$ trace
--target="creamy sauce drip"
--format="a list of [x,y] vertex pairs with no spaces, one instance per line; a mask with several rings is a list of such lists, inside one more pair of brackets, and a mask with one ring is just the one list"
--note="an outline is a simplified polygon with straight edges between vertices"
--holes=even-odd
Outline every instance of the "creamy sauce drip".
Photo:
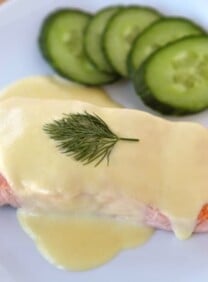
[[[98,222],[94,217],[82,219],[79,214],[90,214],[122,219],[129,224],[141,224],[144,217],[144,205],[150,205],[157,208],[170,219],[173,230],[178,238],[187,238],[193,231],[197,216],[201,208],[208,200],[208,133],[207,129],[198,124],[182,122],[178,123],[170,122],[143,112],[134,110],[98,107],[87,103],[71,100],[76,99],[90,102],[97,101],[97,105],[109,107],[116,105],[102,93],[94,89],[96,98],[91,96],[91,89],[74,86],[67,86],[47,78],[31,78],[5,90],[0,106],[0,171],[4,175],[21,202],[23,207],[27,211],[41,213],[37,216],[33,216],[29,213],[20,213],[19,219],[24,228],[38,243],[43,253],[52,261],[60,266],[72,269],[86,269],[100,264],[109,259],[126,246],[125,242],[113,249],[117,227],[117,223],[108,222],[104,220]],[[105,161],[95,168],[93,164],[85,166],[62,154],[58,150],[55,143],[43,132],[42,128],[45,123],[61,117],[63,113],[75,113],[84,111],[97,114],[104,120],[116,134],[124,137],[139,138],[140,143],[119,142],[115,147],[110,158],[110,163],[108,167]],[[96,262],[93,258],[88,266],[84,257],[80,262],[72,261],[68,264],[64,261],[67,255],[62,248],[61,253],[56,253],[56,237],[60,234],[59,229],[67,235],[71,229],[74,235],[80,233],[81,228],[86,228],[85,234],[97,234],[98,230],[103,229],[104,235],[109,228],[110,239],[105,243],[111,246]],[[134,226],[132,233],[137,235],[127,235],[129,242],[137,242],[135,245],[149,238],[149,233]],[[68,240],[64,246],[68,246],[69,250],[76,244],[78,248],[79,242],[74,240],[72,245]],[[87,246],[95,256],[97,246],[93,244]],[[54,235],[49,241],[47,229],[54,229]],[[63,213],[73,215],[77,217],[59,217]],[[128,233],[129,225],[121,225],[124,230]],[[48,212],[56,214],[52,217],[46,216]],[[80,223],[74,229],[75,221]],[[129,243],[132,247],[135,243]],[[38,218],[38,227],[36,223]]]
[[[104,205],[104,212],[110,215],[120,215],[120,209],[125,216],[135,217],[139,212],[136,208],[129,211],[125,201],[149,204],[157,207],[174,222],[174,229],[178,236],[185,237],[191,234],[198,214],[202,206],[208,199],[208,191],[207,187],[208,179],[207,171],[208,167],[208,130],[201,126],[193,123],[173,123],[136,110],[103,108],[94,106],[90,104],[74,101],[26,99],[22,98],[10,98],[0,104],[0,114],[0,170],[15,190],[22,202],[23,206],[53,210],[66,210],[72,212],[99,212]],[[98,114],[118,135],[140,139],[139,143],[120,142],[116,145],[111,155],[109,167],[104,160],[96,169],[93,164],[85,166],[71,158],[59,152],[54,141],[49,139],[42,129],[45,123],[61,117],[63,113],[76,113],[85,111]],[[121,200],[114,209],[109,207],[114,203],[111,199]]]
[[0,100],[4,100],[8,98],[15,97],[36,98],[41,99],[45,99],[78,100],[88,102],[99,106],[108,107],[122,107],[114,101],[107,95],[105,91],[100,88],[92,87],[87,87],[83,86],[63,80],[57,79],[56,77],[44,76],[36,76],[23,79],[15,83],[1,91]]
[[19,210],[18,215],[19,221],[28,235],[33,238],[44,257],[54,264],[61,268],[64,268],[75,271],[81,271],[93,268],[105,263],[110,260],[121,251],[125,249],[133,248],[145,243],[151,236],[153,232],[152,228],[144,227],[139,227],[135,225],[116,221],[114,220],[100,217],[80,216],[75,216],[39,214],[30,214],[26,211]]

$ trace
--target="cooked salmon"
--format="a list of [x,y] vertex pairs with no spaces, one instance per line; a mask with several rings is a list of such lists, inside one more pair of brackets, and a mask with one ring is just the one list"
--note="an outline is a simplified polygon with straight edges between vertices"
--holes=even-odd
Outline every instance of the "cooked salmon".
[[[34,210],[59,213],[60,212],[92,214],[119,218],[138,223],[146,223],[146,225],[168,230],[173,230],[178,238],[184,239],[189,237],[193,231],[208,231],[208,207],[204,206],[208,201],[208,191],[207,187],[208,179],[208,133],[207,129],[199,124],[184,122],[178,123],[165,120],[140,111],[128,109],[104,108],[79,101],[71,101],[44,99],[11,98],[0,103],[0,163],[2,176],[1,183],[1,205],[8,204]],[[47,122],[63,117],[63,113],[83,113],[83,111],[97,115],[106,122],[118,136],[138,138],[140,142],[129,143],[125,142],[117,143],[110,159],[110,166],[103,161],[95,170],[94,164],[85,166],[57,150],[57,144],[44,132],[43,127]]]
[[[172,230],[171,225],[171,224],[168,218],[164,215],[156,208],[147,205],[144,221],[148,226],[151,226],[156,228],[159,229],[170,231]],[[20,203],[12,190],[12,189],[6,180],[1,174],[0,176],[0,206],[9,205],[15,208],[17,207],[21,207],[21,203]],[[207,204],[202,207],[202,208],[199,214],[196,226],[195,227],[195,232],[208,232],[208,204]]]

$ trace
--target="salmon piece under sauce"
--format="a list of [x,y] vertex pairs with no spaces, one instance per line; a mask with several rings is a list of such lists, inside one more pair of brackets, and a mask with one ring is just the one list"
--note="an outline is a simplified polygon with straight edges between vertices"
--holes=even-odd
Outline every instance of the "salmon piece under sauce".
[[[172,230],[171,225],[171,224],[168,218],[164,215],[156,208],[150,207],[152,206],[147,206],[146,209],[144,222],[149,226],[156,227],[154,228],[170,231]],[[21,205],[18,200],[5,178],[1,175],[0,176],[0,206],[7,205],[9,205],[16,208],[21,206]],[[202,208],[198,216],[197,222],[195,228],[195,232],[208,232],[208,204],[207,204],[202,207]]]

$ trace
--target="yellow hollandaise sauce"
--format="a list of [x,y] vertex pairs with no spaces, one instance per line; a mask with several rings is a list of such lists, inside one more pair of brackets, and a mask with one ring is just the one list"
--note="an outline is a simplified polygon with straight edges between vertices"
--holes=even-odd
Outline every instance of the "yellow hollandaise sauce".
[[1,91],[0,96],[0,100],[2,100],[13,97],[37,98],[40,99],[51,99],[78,100],[91,103],[99,106],[108,107],[122,107],[110,98],[102,88],[94,87],[88,87],[82,86],[78,84],[72,83],[55,77],[47,76],[33,76],[21,80],[7,87]]
[[[45,257],[60,267],[76,270],[83,270],[95,267],[110,259],[123,249],[137,246],[148,240],[152,233],[151,229],[141,227],[145,216],[145,206],[150,205],[159,209],[170,220],[172,228],[178,238],[186,238],[190,236],[194,229],[199,212],[204,204],[208,202],[208,130],[199,124],[183,122],[174,123],[141,111],[126,109],[116,108],[114,103],[104,93],[98,94],[100,90],[94,89],[96,98],[91,97],[92,89],[66,85],[44,77],[26,80],[10,87],[4,91],[0,104],[0,171],[7,180],[15,194],[18,198],[24,211],[20,211],[18,216],[21,224],[34,240]],[[95,167],[93,163],[85,165],[60,151],[55,141],[50,138],[42,128],[46,124],[62,118],[63,114],[86,113],[98,115],[109,127],[118,136],[129,138],[138,138],[140,142],[119,141],[111,151],[109,166],[105,160]],[[62,98],[69,94],[69,98]]]
[[26,211],[20,210],[19,209],[18,214],[19,221],[23,228],[36,243],[38,248],[45,258],[58,267],[68,269],[74,271],[82,271],[97,267],[109,261],[122,250],[136,247],[146,242],[151,237],[153,230],[147,227],[138,227],[137,225],[121,222],[107,218],[87,216],[75,216],[39,214],[31,214]]

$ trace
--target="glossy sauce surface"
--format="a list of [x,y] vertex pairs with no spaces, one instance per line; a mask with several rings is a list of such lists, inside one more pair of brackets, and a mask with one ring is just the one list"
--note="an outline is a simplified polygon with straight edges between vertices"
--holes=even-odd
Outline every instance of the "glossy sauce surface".
[[1,91],[0,100],[4,100],[8,98],[15,97],[35,98],[42,99],[78,100],[91,103],[99,106],[108,107],[121,107],[119,104],[112,100],[102,88],[94,87],[87,87],[70,82],[55,77],[47,76],[33,76],[21,80],[7,87]]
[[[193,230],[197,216],[201,208],[208,199],[208,192],[207,188],[208,178],[207,170],[208,166],[208,130],[200,125],[192,123],[173,123],[136,110],[97,107],[91,104],[71,100],[67,100],[11,98],[6,100],[0,104],[0,163],[0,170],[15,190],[22,202],[23,207],[38,209],[58,211],[93,213],[103,213],[107,215],[125,216],[137,221],[143,211],[139,207],[139,203],[150,204],[156,207],[170,219],[175,233],[180,237],[188,237]],[[63,116],[63,113],[86,112],[98,114],[118,136],[135,138],[139,138],[141,142],[118,142],[112,152],[109,167],[105,160],[97,167],[91,164],[85,166],[57,150],[55,141],[51,140],[43,130],[43,125]]]
[[110,260],[121,251],[125,249],[133,248],[145,243],[151,236],[153,232],[152,228],[144,227],[140,227],[111,219],[99,217],[81,216],[52,215],[42,214],[27,214],[29,213],[21,210],[18,213],[18,217],[21,224],[25,231],[32,237],[41,253],[50,261],[59,267],[75,271],[81,271],[96,267]]
[[[19,217],[22,225],[34,239],[39,236],[42,253],[48,253],[51,261],[55,261],[56,265],[72,269],[84,269],[99,265],[113,256],[127,245],[139,244],[149,238],[149,233],[127,226],[132,223],[139,226],[143,224],[145,205],[156,207],[169,218],[173,229],[177,237],[186,238],[190,236],[194,228],[198,214],[201,208],[208,200],[208,133],[207,129],[198,124],[181,122],[174,123],[137,110],[109,108],[105,94],[101,99],[103,108],[85,102],[73,100],[73,93],[72,100],[59,97],[63,86],[52,86],[54,82],[46,81],[44,77],[44,82],[34,83],[30,81],[29,86],[23,82],[20,88],[7,89],[5,95],[0,104],[0,170],[21,201],[22,207],[29,213]],[[82,113],[86,111],[100,116],[118,136],[141,139],[138,143],[118,142],[111,153],[109,167],[105,160],[96,168],[93,163],[86,166],[59,152],[55,142],[48,137],[43,130],[43,125],[54,120],[62,117],[64,113]],[[72,247],[76,245],[78,250],[79,242],[100,233],[105,234],[109,228],[109,236],[98,237],[98,241],[102,239],[108,251],[95,262],[93,255],[88,266],[85,262],[86,258],[80,259],[80,266],[74,262],[67,265],[64,261],[68,253],[63,250],[68,247],[69,252],[73,252]],[[117,220],[121,220],[128,225],[122,226],[123,234],[130,234],[125,242],[119,245],[114,244],[116,238],[119,243],[117,224],[95,220],[94,217],[83,220],[82,215],[102,216]],[[56,239],[61,233],[66,241],[61,247],[61,253],[57,253]],[[96,253],[99,244],[92,244],[87,247],[89,253]],[[86,95],[85,99],[91,101],[91,92],[84,92],[80,95]],[[50,241],[47,234],[50,228],[55,231]],[[39,213],[43,216],[33,217],[30,213]],[[68,234],[74,234],[72,239],[67,242]],[[29,93],[26,98],[24,89],[28,89]],[[63,213],[68,216],[60,218]],[[77,216],[73,220],[71,214]],[[75,92],[72,87],[70,93]],[[46,215],[53,214],[53,218]],[[83,238],[77,236],[82,233]],[[38,217],[38,226],[36,221]]]

